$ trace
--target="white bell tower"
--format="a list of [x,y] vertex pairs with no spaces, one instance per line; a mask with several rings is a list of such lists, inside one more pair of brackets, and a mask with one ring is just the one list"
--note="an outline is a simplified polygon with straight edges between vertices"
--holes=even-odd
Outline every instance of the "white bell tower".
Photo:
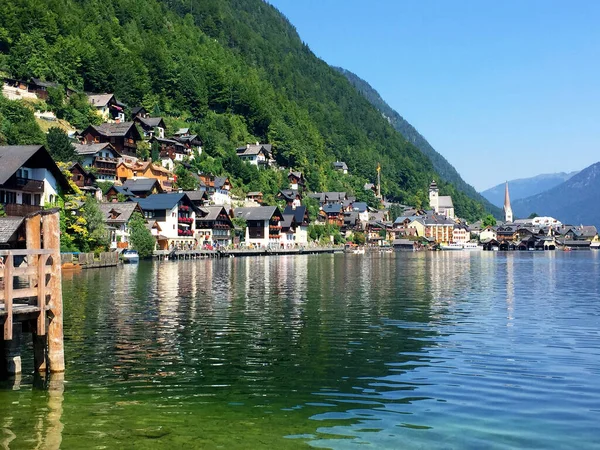
[[434,179],[430,184],[429,189],[429,200],[430,204],[429,205],[432,210],[437,213],[439,212],[439,190],[435,181]]

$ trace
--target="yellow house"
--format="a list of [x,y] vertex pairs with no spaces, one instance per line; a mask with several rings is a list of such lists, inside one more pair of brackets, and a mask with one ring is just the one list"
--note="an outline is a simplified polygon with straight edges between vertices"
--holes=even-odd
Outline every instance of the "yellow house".
[[418,237],[424,237],[425,235],[426,228],[424,223],[422,219],[417,217],[411,221],[406,228],[411,229],[411,228],[415,230],[415,235]]
[[129,179],[148,178],[153,178],[158,180],[165,191],[171,191],[174,178],[173,174],[168,170],[161,166],[153,164],[149,161],[145,162],[128,163],[123,161],[117,165],[116,172],[116,177],[122,183]]

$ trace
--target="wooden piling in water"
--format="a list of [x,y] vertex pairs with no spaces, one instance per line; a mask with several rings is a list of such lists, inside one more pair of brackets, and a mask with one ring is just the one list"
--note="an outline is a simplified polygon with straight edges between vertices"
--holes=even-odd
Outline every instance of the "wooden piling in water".
[[[25,222],[27,250],[1,250],[0,255],[3,261],[0,265],[0,278],[4,285],[0,292],[0,323],[4,323],[1,338],[3,372],[10,374],[17,374],[21,372],[21,348],[22,332],[32,332],[33,340],[34,368],[39,371],[63,372],[65,368],[64,359],[62,295],[61,278],[60,239],[59,213],[55,211],[47,211],[28,217]],[[15,268],[15,256],[18,262]]]

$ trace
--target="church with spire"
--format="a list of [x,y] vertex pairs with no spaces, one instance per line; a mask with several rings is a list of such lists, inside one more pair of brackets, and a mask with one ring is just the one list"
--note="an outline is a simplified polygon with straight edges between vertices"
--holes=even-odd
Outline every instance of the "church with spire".
[[504,208],[503,206],[504,212],[504,218],[506,223],[513,223],[513,214],[510,202],[510,200],[508,182],[506,182],[505,187],[505,191]]

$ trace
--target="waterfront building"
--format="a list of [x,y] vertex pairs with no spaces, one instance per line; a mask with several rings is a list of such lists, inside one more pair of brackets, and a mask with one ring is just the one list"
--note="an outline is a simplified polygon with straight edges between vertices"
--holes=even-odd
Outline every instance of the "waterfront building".
[[100,203],[98,206],[109,229],[110,245],[110,249],[124,249],[129,248],[130,235],[128,224],[134,212],[144,214],[137,202],[115,202],[113,203]]
[[199,211],[190,199],[185,193],[162,193],[160,194],[154,194],[142,199],[137,200],[144,213],[144,217],[149,221],[156,221],[161,230],[161,234],[157,236],[158,246],[161,250],[169,250],[175,248],[190,249],[196,247],[198,243],[196,239],[196,215]]
[[236,208],[234,211],[234,217],[245,219],[246,223],[245,240],[247,246],[252,245],[260,247],[267,247],[270,245],[279,245],[281,234],[281,225],[280,223],[283,219],[283,215],[277,206],[262,206],[258,207],[250,207]]
[[435,213],[446,216],[450,218],[454,218],[454,209],[453,202],[451,196],[440,196],[438,186],[434,179],[429,186],[429,195],[430,207]]
[[470,231],[468,226],[463,223],[459,223],[454,225],[452,232],[452,242],[460,244],[464,244],[470,241]]
[[199,244],[204,246],[221,247],[228,247],[232,242],[232,231],[234,227],[226,209],[222,206],[201,206],[196,216],[196,235]]
[[510,202],[509,191],[508,182],[506,182],[505,187],[504,211],[504,216],[506,224],[507,223],[512,223],[513,221],[513,214]]
[[56,203],[60,194],[73,192],[68,181],[43,145],[16,145],[14,146],[0,146],[0,202],[3,206],[6,214],[10,216],[24,216],[41,210],[45,207]]
[[448,243],[452,242],[454,226],[455,222],[445,216],[436,213],[432,213],[427,215],[423,218],[425,227],[425,233],[424,237],[431,239],[437,243]]
[[338,226],[341,228],[344,224],[344,212],[341,204],[337,203],[333,204],[325,204],[321,209],[320,214],[322,221],[329,225],[333,225]]
[[493,226],[489,225],[480,231],[479,236],[480,241],[484,242],[485,241],[497,240],[497,235],[496,230]]

